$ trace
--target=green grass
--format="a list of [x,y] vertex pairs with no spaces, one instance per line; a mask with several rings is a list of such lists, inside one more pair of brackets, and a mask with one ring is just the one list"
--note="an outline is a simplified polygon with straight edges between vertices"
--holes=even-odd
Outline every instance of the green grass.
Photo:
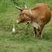
[[51,42],[36,40],[38,41],[34,42],[22,43],[12,42],[14,41],[3,40],[5,41],[1,41],[0,44],[0,51],[3,52],[52,52],[52,43]]
[[[16,24],[16,20],[19,13],[19,12],[15,7],[15,6],[12,2],[11,0],[0,0],[0,52],[52,52],[52,20],[46,25],[43,31],[43,39],[42,40],[34,38],[33,35],[31,24],[29,24],[29,26],[25,24]],[[33,7],[35,4],[41,2],[48,3],[48,4],[50,7],[51,9],[52,4],[52,0],[19,0],[19,6],[23,7],[21,6],[23,6],[23,2],[26,2],[26,4],[28,7],[29,8]],[[12,25],[15,24],[16,29],[16,33],[14,35],[12,32]],[[28,28],[27,29],[27,27],[28,27]]]

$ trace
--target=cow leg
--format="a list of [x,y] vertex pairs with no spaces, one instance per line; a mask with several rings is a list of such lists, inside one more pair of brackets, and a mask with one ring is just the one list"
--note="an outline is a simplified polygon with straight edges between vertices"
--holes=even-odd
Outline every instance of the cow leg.
[[34,22],[32,24],[33,28],[34,36],[37,37],[39,33],[38,29],[40,26],[38,23]]
[[33,33],[35,38],[38,37],[39,37],[39,33],[38,29],[35,28],[37,27],[33,27]]
[[38,38],[41,38],[41,33],[40,29],[36,29],[36,33],[38,34],[36,34]]
[[34,30],[34,36],[37,37],[38,37],[39,32],[38,31],[35,26],[34,28],[33,26]]
[[41,25],[35,22],[32,23],[33,29],[33,31],[35,35],[33,36],[37,37],[42,38],[42,32],[44,25],[41,24]]
[[35,37],[37,37],[36,27],[33,27],[34,38]]
[[34,36],[40,38],[42,38],[42,28],[38,28],[38,30],[36,27],[32,27],[34,28]]
[[39,27],[41,28],[36,29],[37,34],[37,38],[38,37],[42,39],[43,35],[42,34],[43,26]]
[[42,33],[44,26],[42,26],[40,31],[41,33],[40,37],[43,38],[43,34]]
[[35,28],[37,27],[34,27],[35,37],[38,37],[39,33],[39,31]]

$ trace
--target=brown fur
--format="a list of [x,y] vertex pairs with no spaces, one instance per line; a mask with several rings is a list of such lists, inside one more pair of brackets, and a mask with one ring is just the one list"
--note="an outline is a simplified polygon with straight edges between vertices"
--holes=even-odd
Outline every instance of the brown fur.
[[[19,23],[25,22],[29,22],[30,21],[34,29],[36,37],[37,36],[38,37],[42,37],[42,35],[41,34],[44,27],[50,20],[51,18],[51,13],[50,9],[47,4],[43,3],[39,3],[37,4],[36,4],[34,8],[30,9],[25,9],[22,11],[21,11],[20,15],[20,19]],[[36,27],[37,24],[38,30]]]

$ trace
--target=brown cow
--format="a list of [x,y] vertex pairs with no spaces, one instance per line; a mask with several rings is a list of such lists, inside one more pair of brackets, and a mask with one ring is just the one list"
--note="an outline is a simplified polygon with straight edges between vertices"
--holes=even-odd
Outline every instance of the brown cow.
[[26,9],[23,9],[17,8],[21,11],[19,17],[21,18],[17,19],[17,23],[19,23],[30,22],[31,23],[34,30],[35,37],[39,37],[42,38],[42,34],[41,36],[42,32],[42,31],[45,25],[50,21],[51,17],[51,13],[50,9],[47,4],[43,3],[40,3],[36,4],[34,8],[30,9],[24,8]]

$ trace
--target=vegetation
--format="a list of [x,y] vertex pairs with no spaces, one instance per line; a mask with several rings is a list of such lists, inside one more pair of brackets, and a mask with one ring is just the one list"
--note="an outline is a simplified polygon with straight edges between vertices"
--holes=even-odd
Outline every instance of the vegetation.
[[[33,34],[31,24],[27,25],[23,23],[24,24],[17,24],[16,22],[17,16],[18,18],[19,11],[16,9],[14,4],[12,0],[0,0],[0,52],[52,52],[52,18],[51,20],[45,27],[43,31],[43,39],[41,40],[33,37]],[[24,7],[24,2],[28,7],[29,8],[33,7],[36,3],[42,2],[47,3],[48,3],[48,4],[50,7],[51,9],[52,5],[52,0],[15,0],[18,6],[23,7]],[[14,33],[16,34],[12,33],[13,23],[15,25],[16,29],[16,33]]]

